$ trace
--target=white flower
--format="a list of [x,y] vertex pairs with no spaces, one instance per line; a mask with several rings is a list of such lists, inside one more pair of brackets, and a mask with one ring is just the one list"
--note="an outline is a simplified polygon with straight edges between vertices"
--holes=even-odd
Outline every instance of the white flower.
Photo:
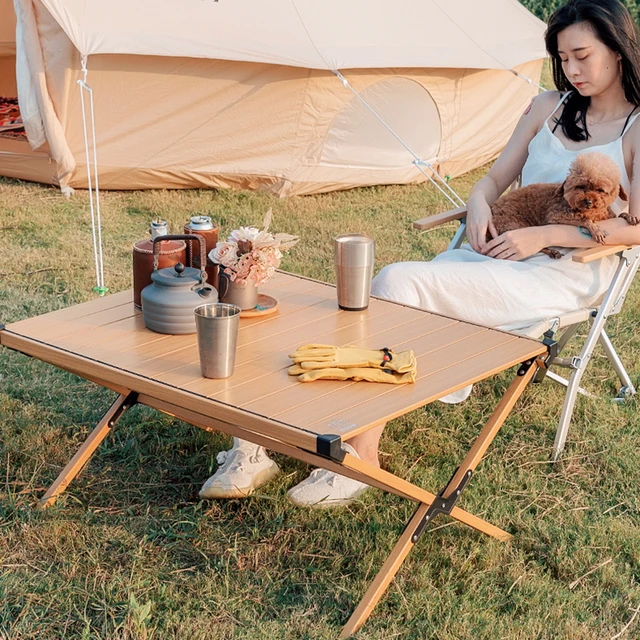
[[253,242],[253,246],[258,249],[271,247],[277,245],[277,240],[272,234],[265,230],[262,230],[258,235]]
[[221,241],[222,242],[217,242],[216,247],[210,252],[209,256],[213,262],[231,267],[237,262],[237,244],[233,242],[229,242]]
[[228,241],[235,241],[236,243],[239,241],[251,241],[253,244],[261,232],[257,228],[253,227],[240,227],[239,229],[232,231],[229,236]]

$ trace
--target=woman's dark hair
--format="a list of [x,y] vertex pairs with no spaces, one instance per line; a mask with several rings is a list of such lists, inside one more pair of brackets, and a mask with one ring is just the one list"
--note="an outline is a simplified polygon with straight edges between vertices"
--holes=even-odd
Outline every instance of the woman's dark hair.
[[[557,89],[563,92],[574,89],[564,73],[558,51],[558,34],[568,27],[578,23],[585,22],[591,26],[597,38],[613,51],[621,55],[622,73],[622,85],[626,99],[634,105],[640,105],[640,36],[637,28],[626,7],[618,0],[570,0],[567,4],[561,7],[550,17],[545,35],[545,43],[552,62],[553,76]],[[587,129],[586,114],[591,98],[582,96],[575,89],[566,101],[561,116],[555,121],[560,125],[565,136],[574,141],[588,140],[590,136]]]

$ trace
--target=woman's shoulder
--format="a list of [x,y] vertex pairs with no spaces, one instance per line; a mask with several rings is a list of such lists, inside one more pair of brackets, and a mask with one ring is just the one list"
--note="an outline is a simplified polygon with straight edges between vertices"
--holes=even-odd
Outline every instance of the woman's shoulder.
[[555,90],[549,90],[541,93],[534,98],[532,102],[532,111],[544,119],[550,116],[558,106],[564,95],[567,95]]
[[532,136],[539,132],[548,118],[557,108],[563,96],[559,91],[546,91],[534,97],[524,113],[522,120],[524,125]]
[[624,133],[624,139],[629,139],[634,141],[634,146],[637,146],[640,139],[640,117],[640,105],[638,105],[629,116],[627,122]]

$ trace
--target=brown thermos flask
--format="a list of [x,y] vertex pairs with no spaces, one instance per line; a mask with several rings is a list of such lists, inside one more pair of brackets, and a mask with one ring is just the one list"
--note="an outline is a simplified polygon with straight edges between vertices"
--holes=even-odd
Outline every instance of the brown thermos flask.
[[[218,265],[212,262],[208,256],[210,251],[214,249],[218,241],[218,234],[219,230],[218,226],[213,224],[209,216],[199,215],[191,217],[190,222],[184,225],[184,233],[200,235],[205,239],[206,245],[207,265],[206,263],[207,282],[217,289],[218,287]],[[200,259],[198,255],[192,255],[193,267],[200,268]],[[190,247],[188,245],[187,250],[187,254],[189,258]]]
[[[152,283],[151,276],[153,269],[153,238],[162,235],[167,235],[167,226],[165,221],[156,220],[151,223],[152,238],[140,240],[134,243],[132,256],[133,270],[134,308],[141,310],[141,294],[143,289]],[[163,243],[160,249],[159,268],[171,267],[179,262],[188,266],[186,242],[171,240]]]

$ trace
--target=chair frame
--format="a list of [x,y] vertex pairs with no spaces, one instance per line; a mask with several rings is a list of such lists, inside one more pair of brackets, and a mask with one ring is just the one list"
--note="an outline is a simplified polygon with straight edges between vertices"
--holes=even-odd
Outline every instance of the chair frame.
[[[573,412],[578,394],[594,397],[579,384],[593,354],[596,344],[600,343],[621,384],[615,401],[623,401],[633,396],[636,390],[605,329],[607,318],[620,312],[630,286],[640,265],[640,245],[606,245],[582,250],[573,254],[573,261],[585,263],[611,255],[619,255],[619,264],[606,293],[600,304],[590,308],[582,309],[554,318],[551,327],[545,331],[547,321],[540,323],[540,332],[549,344],[555,342],[554,352],[547,365],[571,369],[568,379],[544,368],[539,371],[535,381],[540,382],[546,375],[567,388],[553,447],[552,459],[556,461],[564,449]],[[466,236],[466,206],[416,220],[413,225],[416,230],[425,231],[455,220],[461,224],[446,250],[459,249]],[[584,322],[590,322],[590,330],[578,354],[570,357],[559,357],[567,344]]]

